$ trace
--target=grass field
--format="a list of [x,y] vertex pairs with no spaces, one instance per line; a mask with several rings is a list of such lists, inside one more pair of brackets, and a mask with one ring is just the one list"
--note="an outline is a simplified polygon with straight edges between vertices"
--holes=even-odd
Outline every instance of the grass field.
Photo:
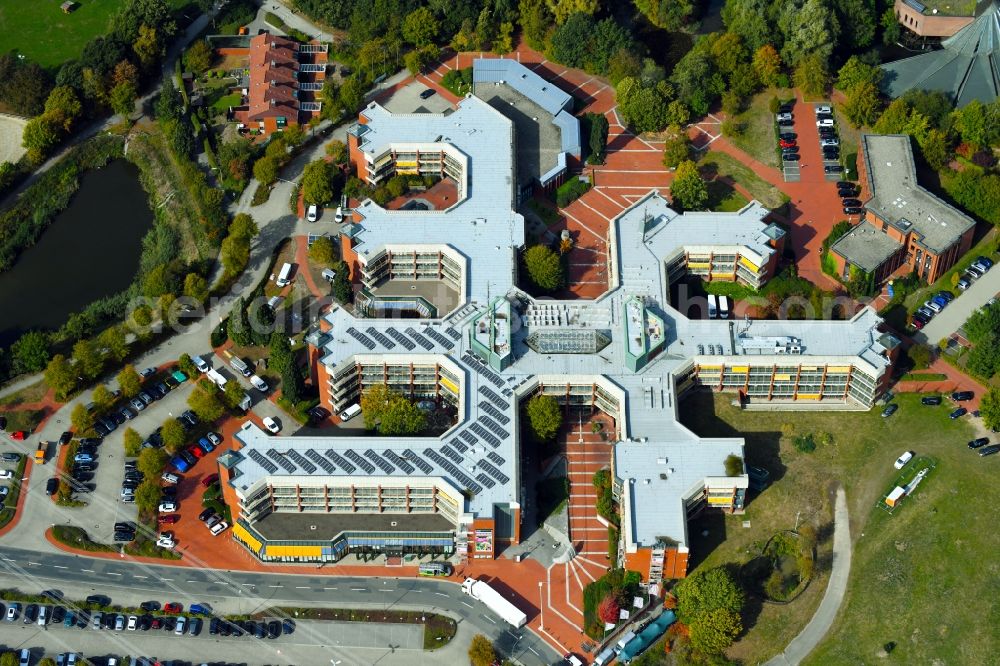
[[708,172],[709,177],[715,174],[721,177],[727,177],[742,186],[756,199],[762,203],[765,207],[773,210],[784,204],[788,198],[780,190],[758,176],[748,167],[727,154],[710,150],[700,155],[698,163],[699,169]]
[[706,184],[709,196],[707,207],[710,211],[727,212],[734,212],[739,210],[747,204],[748,200],[728,184],[717,181],[711,181]]
[[[111,15],[123,4],[123,0],[79,0],[77,8],[67,15],[60,8],[61,2],[56,0],[0,0],[0,52],[17,51],[45,67],[54,69],[66,61],[79,56],[85,44],[92,38],[106,32]],[[187,4],[188,0],[169,0],[168,4],[176,8]]]
[[[745,516],[704,515],[688,528],[695,557],[712,547],[700,567],[745,561],[749,551],[777,529],[793,527],[797,519],[819,525],[818,577],[798,600],[786,606],[750,604],[747,633],[730,649],[729,657],[756,664],[779,652],[809,620],[826,586],[828,572],[830,496],[834,481],[845,486],[850,508],[854,551],[849,589],[835,626],[806,664],[877,663],[879,650],[893,642],[892,663],[987,664],[1000,648],[1000,635],[992,629],[1000,614],[993,601],[1000,592],[1000,578],[992,557],[999,544],[993,509],[1000,500],[1000,459],[981,458],[965,446],[974,433],[970,421],[949,421],[950,405],[923,407],[917,395],[898,395],[899,411],[890,419],[881,418],[879,408],[868,412],[743,412],[731,405],[731,395],[696,394],[680,404],[681,420],[701,436],[745,436],[747,463],[768,468],[773,483],[758,498],[751,497]],[[937,467],[894,516],[875,507],[898,474],[891,463],[906,449],[937,459]],[[790,445],[793,434],[832,432],[834,441],[810,454],[799,453]]]
[[736,120],[744,124],[745,128],[743,133],[730,139],[733,144],[745,152],[766,165],[779,168],[779,162],[775,129],[775,118],[769,109],[770,99],[776,95],[782,100],[790,99],[793,95],[792,91],[769,89],[758,94],[753,97],[747,110],[737,116]]

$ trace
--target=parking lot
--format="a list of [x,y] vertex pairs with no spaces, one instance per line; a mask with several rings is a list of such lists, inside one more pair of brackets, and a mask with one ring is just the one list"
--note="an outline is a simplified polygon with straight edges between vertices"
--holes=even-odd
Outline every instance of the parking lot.
[[387,99],[380,101],[385,108],[394,113],[440,113],[452,108],[451,103],[440,94],[435,94],[425,99],[420,98],[421,93],[430,88],[421,83],[416,81],[408,85],[400,88]]

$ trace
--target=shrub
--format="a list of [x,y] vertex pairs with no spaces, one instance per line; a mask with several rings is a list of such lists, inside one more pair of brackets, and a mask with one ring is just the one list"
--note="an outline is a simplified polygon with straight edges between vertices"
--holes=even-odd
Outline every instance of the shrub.
[[814,438],[812,434],[807,434],[805,435],[798,436],[792,441],[796,449],[797,450],[802,453],[811,453],[815,451],[816,445]]
[[573,178],[560,185],[556,192],[556,203],[559,208],[564,208],[588,191],[591,186],[590,181],[578,178]]
[[604,622],[610,624],[615,624],[619,621],[620,608],[613,594],[609,593],[601,602],[598,608],[598,617]]
[[742,458],[734,454],[730,454],[725,460],[724,464],[727,476],[731,477],[743,474],[744,468],[744,462]]

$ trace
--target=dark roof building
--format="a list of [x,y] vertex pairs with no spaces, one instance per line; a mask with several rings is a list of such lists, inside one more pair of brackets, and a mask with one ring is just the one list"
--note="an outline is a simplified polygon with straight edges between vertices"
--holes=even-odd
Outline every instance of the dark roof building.
[[882,84],[884,93],[896,99],[912,88],[943,92],[949,95],[956,106],[961,108],[976,98],[983,103],[992,102],[1000,93],[1000,4],[995,0],[987,0],[982,6],[982,11],[973,22],[942,42],[943,48],[882,65],[885,74]]

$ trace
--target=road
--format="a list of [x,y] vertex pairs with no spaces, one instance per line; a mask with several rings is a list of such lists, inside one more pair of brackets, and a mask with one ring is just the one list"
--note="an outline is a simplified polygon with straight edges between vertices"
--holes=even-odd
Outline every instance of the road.
[[831,576],[825,593],[820,605],[809,622],[803,629],[789,644],[784,651],[767,662],[764,666],[793,666],[800,663],[823,639],[835,621],[846,591],[850,571],[852,548],[850,533],[848,508],[845,490],[841,487],[837,489],[834,519],[833,552]]
[[924,328],[914,334],[911,338],[920,343],[936,346],[940,340],[948,337],[958,330],[978,308],[982,307],[988,300],[1000,292],[1000,268],[995,266],[982,277],[976,281],[949,304],[942,313],[933,318]]
[[[234,613],[256,612],[277,605],[328,606],[358,608],[440,611],[457,619],[460,626],[467,625],[491,638],[500,650],[528,666],[554,663],[560,657],[547,644],[527,629],[511,630],[481,604],[462,594],[457,584],[426,579],[392,578],[333,577],[308,574],[310,568],[303,567],[303,575],[211,571],[40,552],[0,546],[0,583],[33,593],[54,587],[73,597],[97,592],[109,595],[115,603],[136,604],[147,599],[178,601],[187,605],[195,601],[211,604],[215,612]],[[259,654],[252,663],[284,663],[277,651],[286,638],[271,642],[261,642],[258,650],[273,649],[275,653]],[[312,658],[297,663],[316,663],[314,652]],[[6,633],[0,633],[0,639],[6,640]],[[287,641],[298,640],[294,634]]]

